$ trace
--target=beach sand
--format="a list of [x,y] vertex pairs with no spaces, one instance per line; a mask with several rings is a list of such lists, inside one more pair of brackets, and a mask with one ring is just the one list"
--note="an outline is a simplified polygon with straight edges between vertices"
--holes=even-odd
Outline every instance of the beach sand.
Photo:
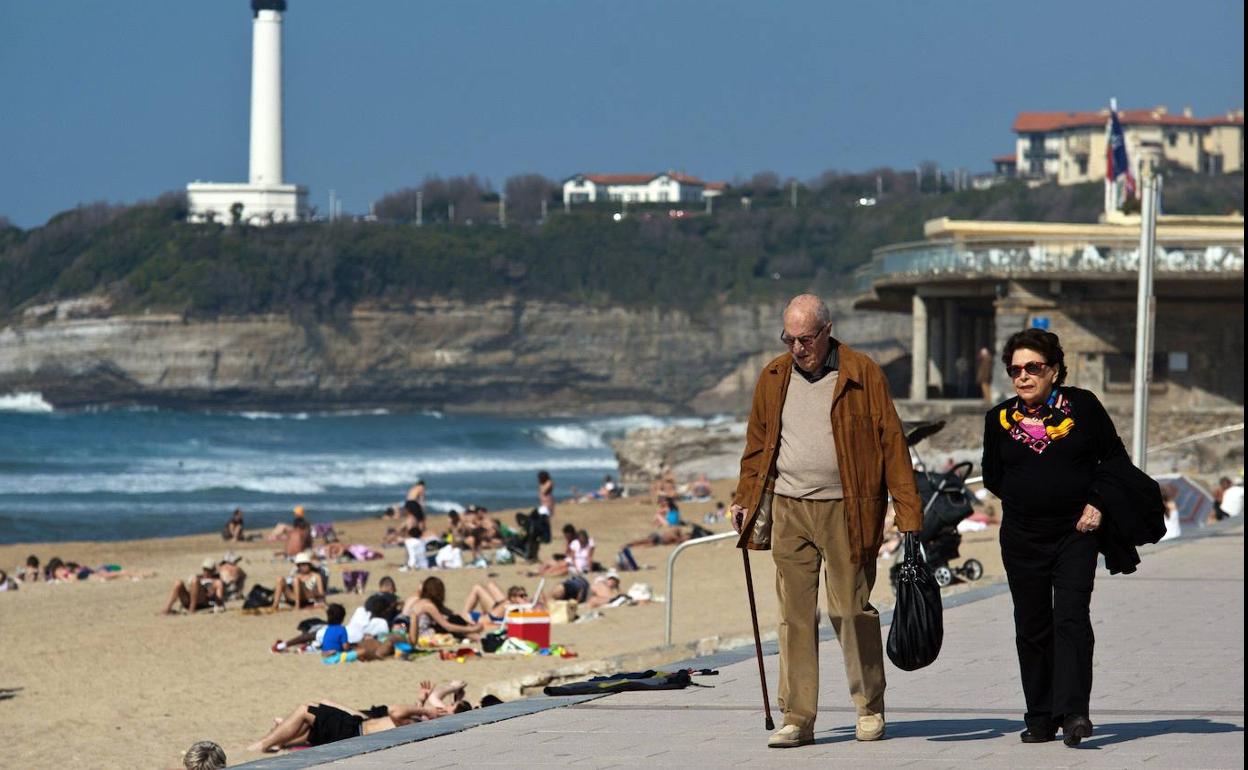
[[[725,640],[751,634],[740,555],[730,540],[688,550],[676,566],[674,649],[662,650],[665,606],[661,603],[607,610],[590,622],[553,626],[552,641],[579,653],[576,659],[488,656],[457,663],[428,656],[412,662],[397,660],[329,666],[313,655],[269,654],[273,640],[295,636],[297,622],[323,611],[288,611],[260,616],[244,615],[234,601],[225,613],[158,617],[173,581],[195,573],[204,557],[220,558],[227,546],[215,535],[119,542],[0,545],[0,564],[9,570],[34,552],[44,563],[53,556],[90,565],[115,562],[128,570],[154,570],[158,575],[144,580],[23,585],[19,591],[0,593],[0,691],[16,691],[0,703],[6,746],[0,764],[9,767],[180,767],[180,753],[197,740],[211,739],[223,745],[232,765],[257,757],[243,748],[264,734],[275,716],[285,715],[300,703],[326,698],[363,708],[374,704],[408,702],[421,680],[465,679],[474,702],[487,692],[514,693],[521,677],[621,656],[615,663],[647,666],[690,656],[690,642],[717,636]],[[622,542],[648,535],[654,506],[640,497],[620,500],[558,506],[554,529],[567,522],[588,529],[597,542],[596,559],[610,566]],[[525,566],[515,565],[436,572],[447,584],[450,607],[458,611],[469,586],[493,573],[502,588],[517,582],[532,590],[538,580],[524,577]],[[256,541],[236,545],[250,582],[272,587],[289,566],[271,556],[276,544]],[[775,632],[774,569],[769,555],[757,552],[751,559],[763,633]],[[622,575],[623,588],[642,581],[662,596],[670,547],[634,548],[637,561],[654,569]],[[384,574],[393,577],[403,595],[413,592],[428,572],[399,572],[403,549],[385,549],[385,560],[357,566],[371,570],[370,591]],[[962,555],[980,558],[987,570],[982,584],[1002,577],[995,529],[965,537]],[[344,541],[378,545],[386,523],[376,519],[341,522],[337,528]],[[893,603],[886,572],[881,571],[876,590],[877,607]],[[700,522],[711,503],[683,503],[685,520]],[[365,597],[342,594],[332,598],[353,611]],[[733,482],[716,482],[716,499],[728,500]],[[331,586],[341,586],[342,565],[332,565]],[[509,523],[515,511],[494,512]]]

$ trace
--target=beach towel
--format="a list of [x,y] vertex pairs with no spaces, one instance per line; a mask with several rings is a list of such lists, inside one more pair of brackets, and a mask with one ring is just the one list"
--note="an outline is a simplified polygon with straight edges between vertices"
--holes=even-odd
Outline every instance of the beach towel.
[[347,551],[354,558],[359,561],[364,561],[380,559],[384,556],[379,552],[374,550],[363,544],[352,544],[347,547]]

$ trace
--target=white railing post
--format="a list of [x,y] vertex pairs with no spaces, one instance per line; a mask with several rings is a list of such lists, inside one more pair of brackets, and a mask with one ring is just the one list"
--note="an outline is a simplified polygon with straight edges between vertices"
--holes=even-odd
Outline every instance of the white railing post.
[[673,570],[676,559],[686,549],[693,546],[707,544],[725,539],[740,537],[736,532],[727,532],[689,540],[676,547],[669,556],[667,568],[665,601],[666,605],[665,634],[665,646],[670,646],[672,642],[672,632],[674,597],[673,592]]

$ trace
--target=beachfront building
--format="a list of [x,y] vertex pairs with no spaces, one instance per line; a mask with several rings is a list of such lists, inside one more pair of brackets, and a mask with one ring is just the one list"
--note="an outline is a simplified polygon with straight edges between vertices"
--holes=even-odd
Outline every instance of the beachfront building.
[[307,187],[285,183],[283,179],[282,55],[282,17],[286,7],[286,0],[251,0],[253,31],[251,91],[249,182],[244,183],[220,183],[196,181],[187,185],[188,205],[188,222],[246,223],[260,225],[306,219],[308,212]]
[[[879,248],[858,272],[856,307],[911,315],[910,400],[973,398],[976,354],[983,347],[993,352],[993,391],[1002,397],[1012,391],[997,357],[1010,334],[1027,327],[1047,328],[1061,336],[1071,384],[1098,392],[1109,406],[1128,407],[1132,398],[1140,217],[1127,215],[1098,224],[932,220],[925,223],[925,240]],[[1156,302],[1155,339],[1151,381],[1153,407],[1176,412],[1244,408],[1244,217],[1240,216],[1160,216],[1157,227],[1154,284]]]
[[[1142,166],[1160,167],[1168,165],[1202,173],[1217,174],[1244,170],[1244,110],[1235,108],[1220,116],[1197,118],[1189,107],[1178,113],[1170,113],[1164,105],[1151,109],[1119,111],[1133,175],[1140,179]],[[1065,185],[1105,180],[1106,174],[1106,130],[1109,109],[1083,112],[1020,112],[1013,124],[1016,141],[1014,167],[1019,177],[1053,181]],[[1005,173],[1001,159],[993,159],[999,173]]]
[[699,203],[706,197],[713,197],[722,193],[725,186],[721,183],[708,183],[695,177],[673,171],[667,171],[656,174],[603,174],[581,173],[568,178],[563,184],[563,197],[565,205],[571,205],[609,201],[632,203]]

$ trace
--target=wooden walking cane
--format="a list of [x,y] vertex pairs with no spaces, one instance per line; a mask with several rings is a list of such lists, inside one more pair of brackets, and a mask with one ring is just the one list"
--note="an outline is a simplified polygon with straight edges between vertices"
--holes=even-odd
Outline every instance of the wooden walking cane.
[[767,730],[774,730],[774,722],[772,718],[769,702],[769,698],[765,675],[756,607],[749,558],[749,548],[742,548],[745,577],[755,643],[765,715],[765,726]]

